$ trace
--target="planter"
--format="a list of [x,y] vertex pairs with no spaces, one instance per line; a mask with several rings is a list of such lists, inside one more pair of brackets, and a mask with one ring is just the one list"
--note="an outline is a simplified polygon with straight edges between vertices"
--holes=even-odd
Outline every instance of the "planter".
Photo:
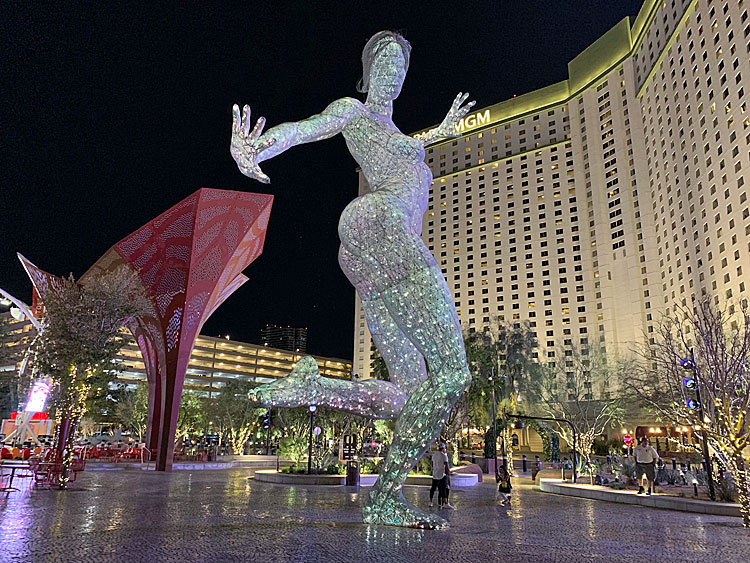
[[[313,474],[315,475],[281,473],[274,470],[262,470],[254,472],[255,481],[279,484],[308,485],[346,485],[346,475]],[[473,487],[477,484],[478,478],[477,474],[452,474],[451,479],[451,488]],[[411,485],[431,486],[432,480],[431,475],[421,475],[409,474],[404,484]],[[360,474],[360,485],[367,486],[374,484],[379,476],[372,474]]]

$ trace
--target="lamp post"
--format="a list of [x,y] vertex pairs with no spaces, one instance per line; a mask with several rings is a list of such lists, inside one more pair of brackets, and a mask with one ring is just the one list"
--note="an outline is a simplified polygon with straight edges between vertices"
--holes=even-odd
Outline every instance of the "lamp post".
[[307,474],[310,475],[312,471],[312,456],[313,434],[313,429],[315,413],[317,409],[317,405],[309,405],[310,419],[309,435],[308,452],[308,467]]
[[[704,414],[700,391],[699,370],[695,358],[694,348],[690,347],[690,359],[683,359],[681,362],[682,367],[692,371],[693,375],[692,386],[689,377],[682,380],[687,389],[694,388],[696,395],[697,408],[701,422],[702,444],[702,450],[704,459],[710,499],[716,501],[712,472],[711,461],[708,448],[707,434],[705,430],[705,424],[706,420]],[[690,408],[689,401],[687,407]]]
[[13,305],[19,309],[27,318],[39,333],[43,330],[40,323],[26,305],[9,293],[0,288],[0,306],[8,306]]

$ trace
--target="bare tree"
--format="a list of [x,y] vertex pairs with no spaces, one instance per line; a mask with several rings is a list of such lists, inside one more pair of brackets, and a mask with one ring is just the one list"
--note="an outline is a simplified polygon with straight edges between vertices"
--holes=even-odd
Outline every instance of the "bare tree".
[[591,456],[595,439],[605,433],[607,429],[621,424],[624,411],[618,399],[609,397],[607,382],[614,378],[619,371],[618,366],[612,365],[602,353],[591,353],[588,348],[577,348],[571,345],[557,347],[555,351],[555,361],[547,363],[541,371],[538,379],[539,407],[547,416],[557,418],[570,420],[576,428],[576,436],[574,441],[572,429],[566,423],[555,423],[559,434],[569,444],[574,444],[587,463],[591,463]]
[[[750,527],[750,486],[744,450],[750,445],[750,428],[747,421],[750,398],[750,313],[746,300],[738,304],[730,303],[721,308],[707,299],[694,303],[694,307],[679,307],[662,318],[653,337],[643,349],[638,368],[631,381],[632,389],[665,420],[676,426],[691,426],[727,466],[736,483],[745,527]],[[697,386],[702,404],[698,406]]]

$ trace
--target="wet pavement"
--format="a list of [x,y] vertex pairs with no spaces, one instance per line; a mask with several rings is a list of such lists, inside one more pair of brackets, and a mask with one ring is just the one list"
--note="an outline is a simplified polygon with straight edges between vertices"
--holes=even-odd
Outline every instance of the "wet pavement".
[[[92,471],[83,473],[69,491],[28,489],[0,494],[0,561],[4,562],[214,562],[405,562],[573,562],[586,561],[629,562],[747,562],[750,551],[750,531],[742,528],[739,519],[683,513],[545,494],[524,486],[517,489],[511,509],[498,506],[490,483],[452,492],[453,512],[442,511],[451,521],[450,531],[431,531],[362,525],[360,514],[362,498],[369,488],[319,487],[293,487],[252,482],[246,469],[223,471],[176,472],[169,475],[142,471]],[[426,507],[428,487],[405,487],[405,494],[410,501]]]

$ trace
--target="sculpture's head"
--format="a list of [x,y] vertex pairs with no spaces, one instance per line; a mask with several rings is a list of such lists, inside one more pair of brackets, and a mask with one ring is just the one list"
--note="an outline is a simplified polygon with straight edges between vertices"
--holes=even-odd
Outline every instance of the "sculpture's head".
[[363,74],[357,88],[359,92],[368,93],[368,97],[377,101],[385,102],[393,100],[399,95],[408,69],[411,47],[409,43],[401,34],[391,31],[382,31],[375,34],[365,45],[362,56]]

